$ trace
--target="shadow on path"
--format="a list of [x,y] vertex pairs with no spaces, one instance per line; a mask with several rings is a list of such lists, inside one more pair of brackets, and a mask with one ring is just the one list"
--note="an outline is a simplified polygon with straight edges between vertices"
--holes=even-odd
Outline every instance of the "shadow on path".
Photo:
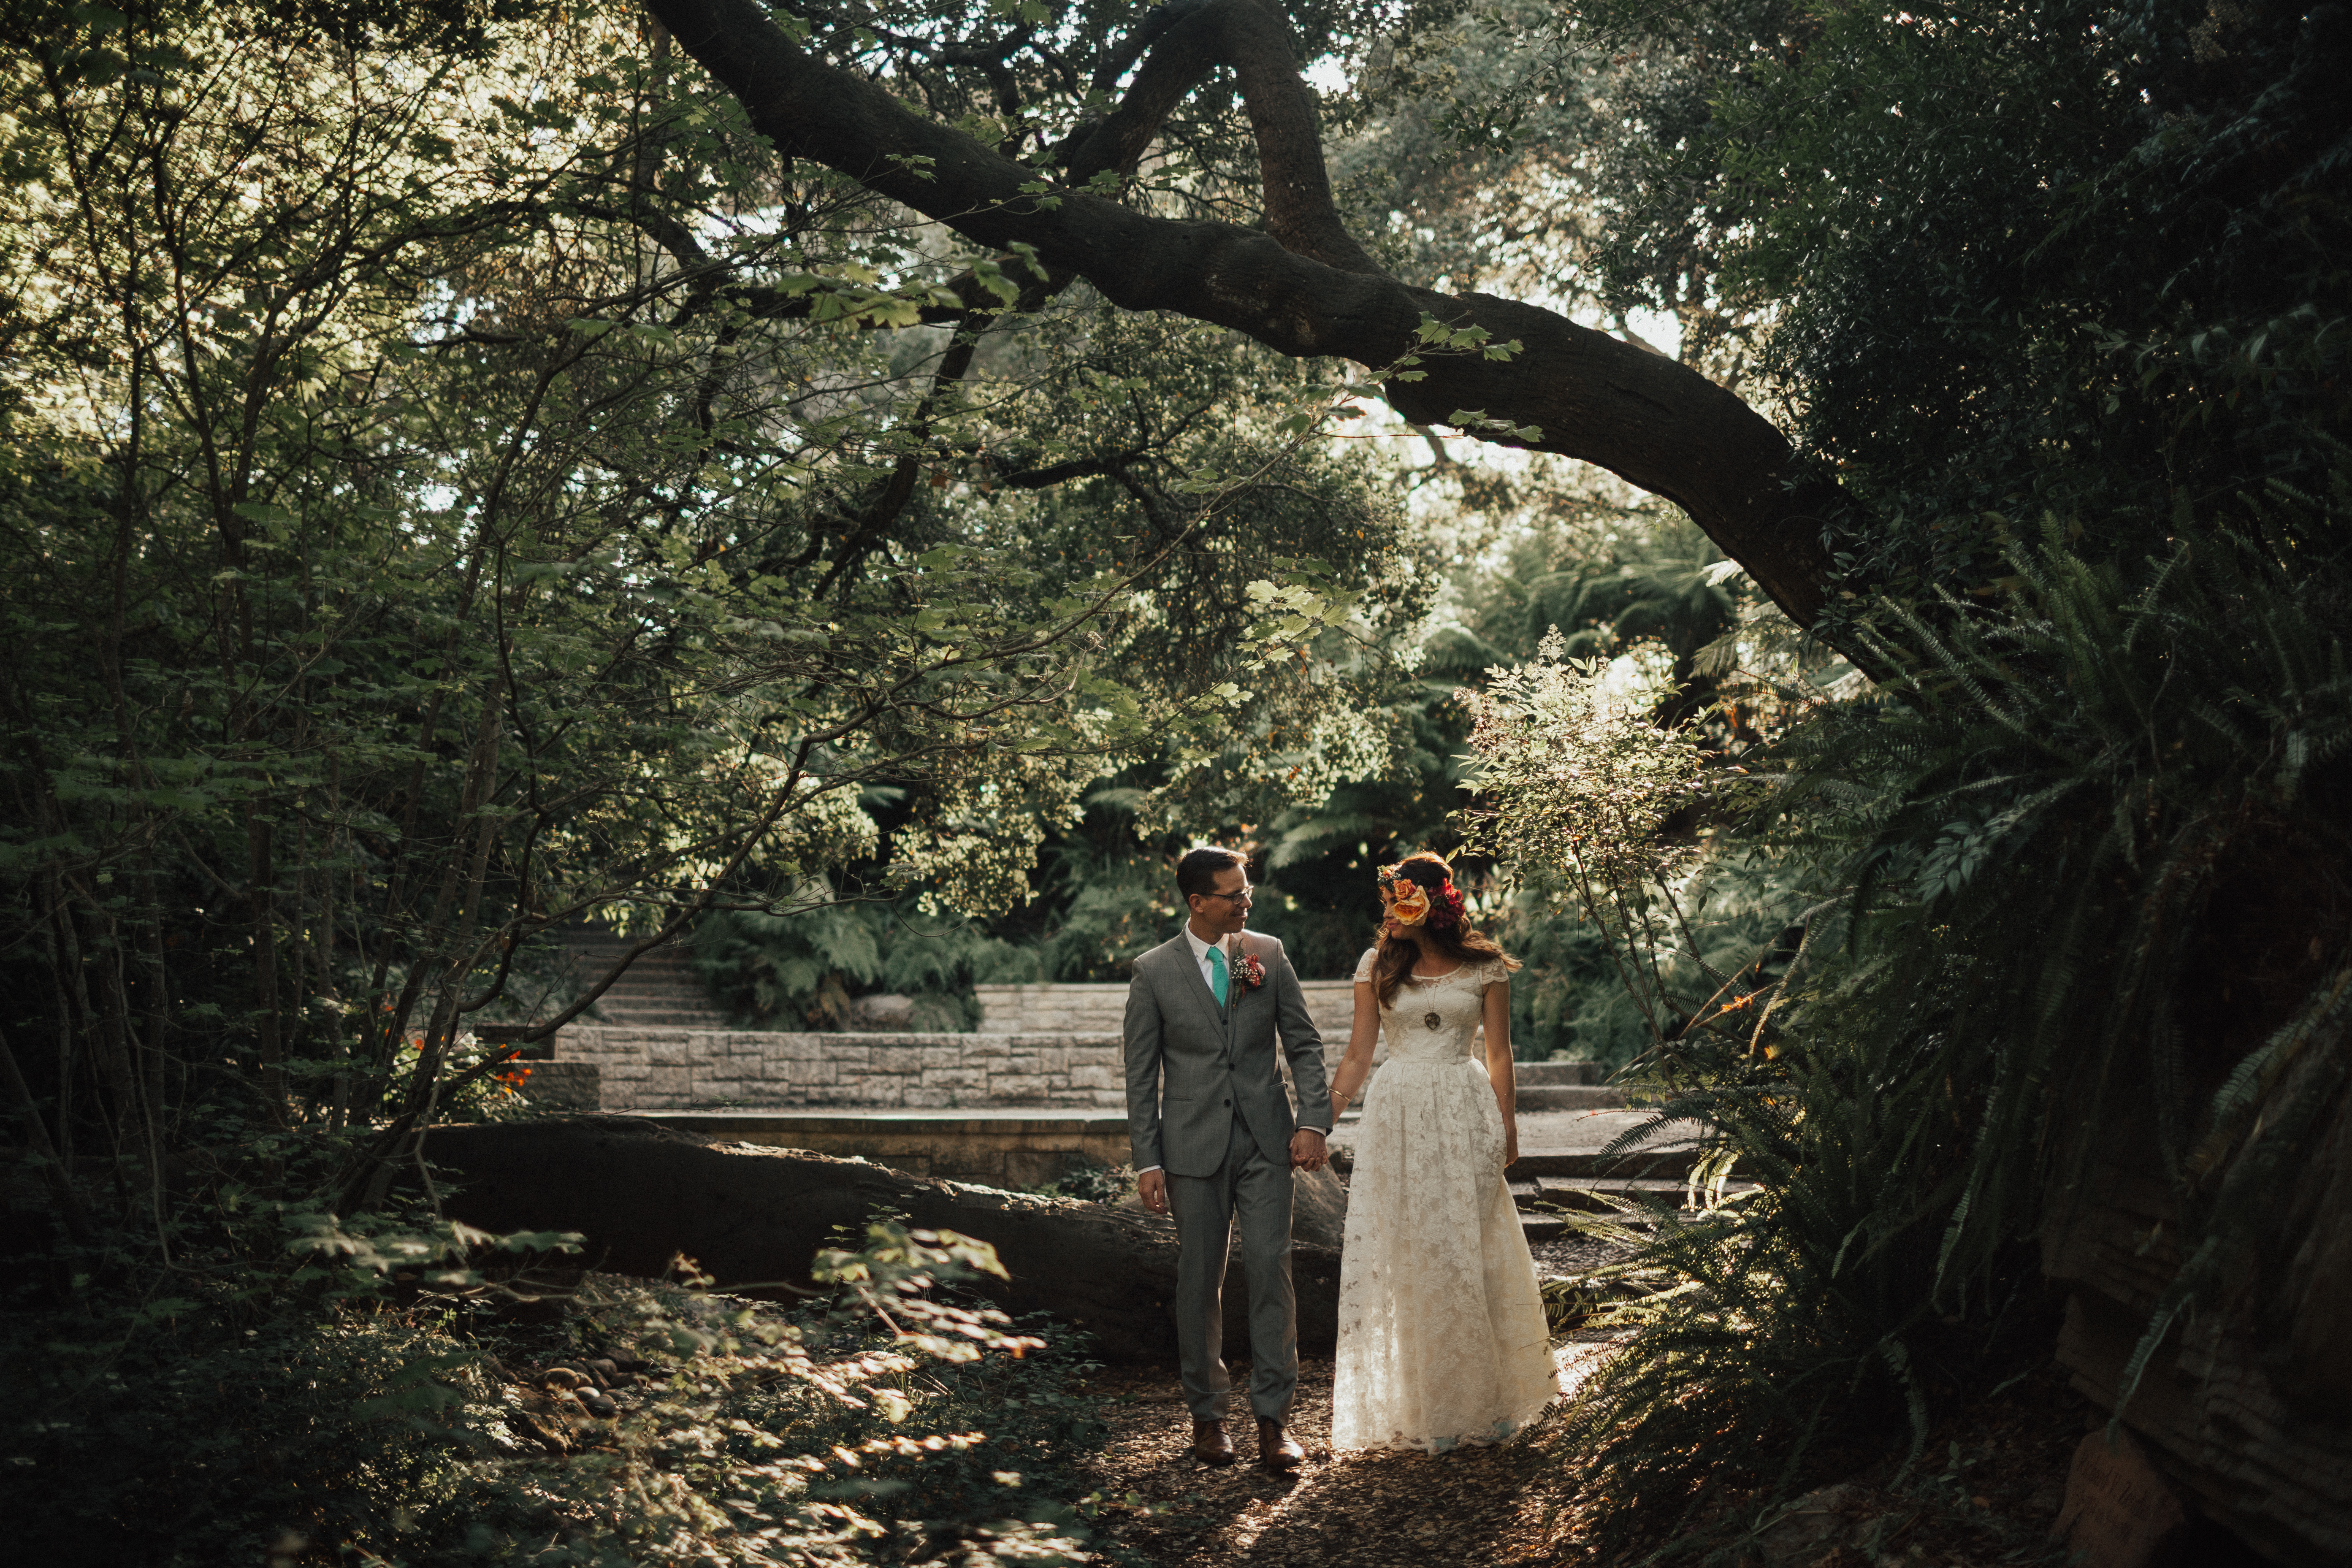
[[1497,1447],[1465,1448],[1442,1456],[1400,1453],[1358,1453],[1335,1458],[1328,1447],[1332,1363],[1304,1361],[1291,1428],[1308,1458],[1295,1478],[1279,1478],[1255,1468],[1255,1431],[1246,1415],[1230,1426],[1244,1462],[1225,1470],[1202,1466],[1188,1456],[1190,1427],[1173,1368],[1110,1368],[1093,1383],[1112,1434],[1094,1464],[1104,1496],[1122,1500],[1130,1492],[1157,1511],[1106,1510],[1103,1521],[1118,1541],[1159,1568],[1487,1568],[1559,1561],[1553,1546],[1572,1517],[1575,1492],[1541,1444],[1543,1426]]

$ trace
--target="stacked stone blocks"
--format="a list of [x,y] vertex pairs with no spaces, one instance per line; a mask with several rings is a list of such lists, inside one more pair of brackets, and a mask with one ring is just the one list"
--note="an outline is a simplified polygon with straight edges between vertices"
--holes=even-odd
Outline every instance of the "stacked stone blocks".
[[850,1107],[920,1110],[1021,1105],[1120,1110],[1125,1106],[1117,1036],[923,1034],[833,1034],[572,1026],[559,1035],[554,1059],[595,1066],[602,1110],[652,1110],[730,1106],[792,1108]]
[[[978,986],[984,1013],[979,1033],[804,1033],[645,1026],[569,1026],[560,1032],[546,1068],[548,1100],[585,1109],[646,1111],[725,1107],[925,1110],[1025,1106],[1124,1111],[1121,1029],[1126,985]],[[1333,1068],[1343,1052],[1352,1015],[1352,990],[1347,982],[1308,982],[1306,996]]]
[[[1129,986],[1123,983],[1094,984],[1059,984],[980,985],[973,989],[983,1011],[978,1032],[984,1034],[1066,1033],[1078,1035],[1118,1034],[1121,1029]],[[1352,981],[1302,981],[1302,990],[1309,1014],[1328,1047],[1342,1052],[1353,1017]]]

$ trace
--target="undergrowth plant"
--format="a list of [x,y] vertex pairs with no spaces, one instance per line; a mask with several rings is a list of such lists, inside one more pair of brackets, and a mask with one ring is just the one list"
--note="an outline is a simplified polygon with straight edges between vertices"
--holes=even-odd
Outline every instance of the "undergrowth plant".
[[[1682,1118],[1704,1122],[1717,1202],[1693,1215],[1659,1211],[1624,1272],[1643,1281],[1613,1320],[1638,1331],[1581,1392],[1569,1427],[1577,1460],[1604,1478],[1617,1536],[1700,1507],[1726,1483],[1786,1496],[1837,1451],[1900,1433],[1918,1456],[1941,1396],[1980,1385],[2032,1341],[2040,1292],[2029,1244],[2064,1215],[2093,1160],[2122,1152],[2170,1174],[2185,1216],[2184,1269],[2148,1327],[2124,1394],[2168,1329],[2211,1301],[2232,1270],[2273,1243],[2263,1195],[2307,1149],[2352,1066],[2346,1026],[2352,851],[2345,759],[2352,748],[2352,605],[2332,578],[2246,542],[2278,530],[2204,531],[2182,520],[2169,552],[2135,563],[2085,562],[2054,520],[2035,547],[2015,544],[2003,603],[1882,607],[1880,654],[1895,676],[1863,700],[1819,704],[1757,767],[1766,791],[1740,833],[1811,860],[1821,891],[1779,976],[1738,985],[1662,1046],[1638,1081],[1655,1114],[1616,1145],[1622,1152]],[[1725,1199],[1718,1182],[1735,1165],[1746,1193]]]
[[[61,1310],[18,1300],[0,1320],[0,1461],[24,1507],[11,1534],[37,1561],[198,1564],[268,1560],[384,1564],[607,1564],[1076,1562],[1087,1533],[1076,1510],[1098,1510],[1069,1467],[1101,1431],[1070,1384],[1087,1368],[1066,1330],[1013,1322],[958,1292],[998,1267],[987,1245],[884,1219],[817,1261],[818,1291],[787,1308],[709,1294],[697,1283],[586,1276],[556,1321],[514,1321],[511,1263],[560,1257],[573,1239],[547,1234],[494,1237],[418,1213],[346,1219],[264,1204],[180,1251],[170,1294],[144,1289],[153,1274],[80,1279]],[[532,1363],[562,1357],[612,1357],[642,1372],[614,1418],[602,1420],[537,1386]]]
[[912,1002],[909,1027],[962,1032],[979,1021],[971,987],[1020,973],[1021,953],[962,920],[920,912],[914,899],[838,898],[824,879],[804,879],[784,910],[730,910],[713,913],[697,925],[690,948],[695,969],[713,996],[735,1019],[750,1026],[835,1030],[850,1027],[854,998],[876,991],[906,994]]

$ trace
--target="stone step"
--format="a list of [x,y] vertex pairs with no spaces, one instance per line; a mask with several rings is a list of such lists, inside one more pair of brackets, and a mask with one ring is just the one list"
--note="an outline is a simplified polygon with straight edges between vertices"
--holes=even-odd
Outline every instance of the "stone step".
[[[1596,1178],[1588,1183],[1573,1184],[1548,1181],[1540,1184],[1511,1182],[1524,1235],[1530,1245],[1557,1240],[1570,1230],[1570,1214],[1598,1214],[1636,1229],[1651,1229],[1654,1222],[1638,1212],[1629,1215],[1600,1200],[1599,1194],[1634,1199],[1650,1198],[1671,1209],[1691,1213],[1683,1206],[1687,1186],[1682,1179],[1641,1179],[1626,1180]],[[1571,1184],[1583,1190],[1568,1191]]]
[[[625,935],[603,926],[575,926],[562,927],[555,933],[557,940],[569,946],[625,948],[643,940],[642,936]],[[681,949],[686,943],[677,938],[666,945]]]
[[1561,1178],[1627,1180],[1678,1178],[1686,1175],[1697,1159],[1696,1149],[1670,1147],[1664,1149],[1641,1149],[1604,1160],[1599,1153],[1583,1150],[1524,1152],[1510,1172],[1515,1180]]
[[[664,965],[640,959],[625,971],[616,984],[688,984],[699,987],[702,979],[689,964]],[[598,959],[593,961],[579,960],[575,954],[574,969],[585,981],[600,980],[612,972],[612,966],[617,960]]]
[[650,1026],[678,1012],[695,1018],[720,1018],[709,1027],[722,1031],[725,1016],[698,996],[616,996],[606,991],[594,1004],[604,1023],[644,1023]]
[[1522,1213],[1542,1218],[1552,1209],[1606,1214],[1617,1212],[1594,1194],[1636,1199],[1655,1197],[1679,1207],[1687,1187],[1683,1178],[1549,1178],[1538,1181],[1513,1180],[1508,1184],[1516,1205]]
[[698,986],[689,992],[682,988],[647,988],[616,985],[603,993],[597,999],[598,1005],[686,1007],[700,1011],[715,1011]]
[[[617,940],[589,942],[567,939],[561,945],[581,966],[607,969],[626,956],[635,945],[632,941]],[[631,973],[653,969],[689,971],[694,962],[688,950],[673,942],[639,954],[631,965]]]
[[[614,984],[621,986],[688,984],[699,989],[702,984],[699,974],[688,965],[660,965],[640,959],[627,969]],[[611,973],[612,960],[588,962],[575,960],[574,970],[586,984],[599,981]]]
[[[686,947],[674,942],[638,955],[595,1002],[592,1023],[616,1028],[683,1028],[710,1030],[728,1029],[731,1021],[714,1005]],[[638,941],[598,929],[572,928],[559,935],[582,985],[590,989],[605,980]]]
[[1562,1087],[1597,1085],[1601,1081],[1602,1070],[1598,1064],[1587,1062],[1543,1062],[1528,1061],[1514,1064],[1514,1078],[1520,1086]]
[[1594,1085],[1566,1085],[1531,1084],[1519,1080],[1515,1094],[1517,1108],[1523,1111],[1549,1110],[1580,1110],[1619,1109],[1625,1105],[1623,1092],[1615,1087]]

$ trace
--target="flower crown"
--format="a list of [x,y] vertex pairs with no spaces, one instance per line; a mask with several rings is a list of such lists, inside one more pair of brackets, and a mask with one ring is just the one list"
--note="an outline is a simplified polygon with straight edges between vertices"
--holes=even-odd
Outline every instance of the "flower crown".
[[1410,927],[1426,922],[1433,929],[1445,929],[1461,923],[1465,913],[1464,902],[1449,875],[1434,893],[1403,872],[1401,866],[1382,867],[1378,874],[1379,883],[1391,891],[1391,917],[1401,925]]

